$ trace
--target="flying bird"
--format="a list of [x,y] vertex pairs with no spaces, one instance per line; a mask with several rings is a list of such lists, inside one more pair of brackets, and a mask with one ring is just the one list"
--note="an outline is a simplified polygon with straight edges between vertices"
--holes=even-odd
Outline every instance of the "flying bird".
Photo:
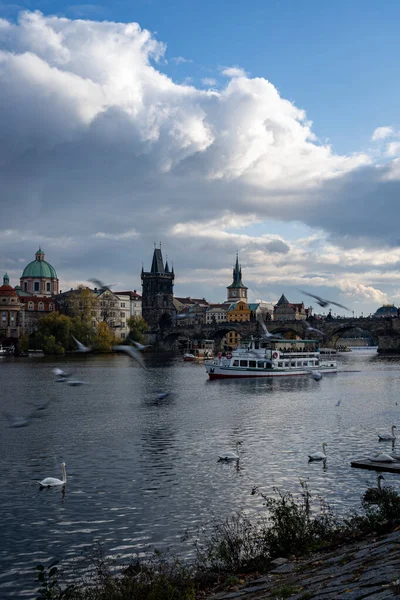
[[129,338],[132,343],[137,347],[139,351],[142,351],[147,348],[151,348],[152,346],[149,344],[144,345]]
[[266,339],[275,338],[282,338],[282,335],[280,334],[274,334],[268,331],[268,330],[263,320],[262,319],[258,319],[258,321],[260,324],[264,332],[265,333],[261,336]]
[[98,292],[102,293],[103,292],[107,290],[111,290],[109,289],[115,285],[116,284],[111,284],[107,285],[105,284],[101,281],[95,278],[88,279],[88,281],[92,283],[96,286]]
[[86,346],[83,344],[72,335],[72,337],[75,342],[76,343],[78,352],[85,353],[90,352],[91,350],[91,348]]
[[304,321],[302,322],[304,326],[307,330],[308,331],[313,331],[322,335],[325,335],[324,332],[313,327],[308,324],[307,321]]
[[350,310],[349,308],[343,305],[333,301],[326,299],[324,299],[318,296],[299,289],[300,292],[310,297],[314,298],[319,305],[324,308],[330,305],[330,304],[343,308],[348,311]]
[[131,346],[125,345],[116,345],[118,346],[114,346],[114,350],[118,352],[123,352],[127,354],[133,359],[137,362],[146,370],[146,366],[142,356],[141,352],[135,348]]

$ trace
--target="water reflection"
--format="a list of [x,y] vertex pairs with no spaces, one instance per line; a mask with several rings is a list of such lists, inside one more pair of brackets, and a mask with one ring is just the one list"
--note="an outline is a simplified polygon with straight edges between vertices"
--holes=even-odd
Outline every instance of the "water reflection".
[[[298,494],[301,479],[307,481],[311,491],[323,496],[342,514],[359,505],[362,492],[376,479],[374,473],[350,468],[350,460],[392,450],[392,441],[378,442],[378,432],[390,431],[391,425],[398,423],[397,389],[400,377],[400,358],[374,355],[345,354],[340,356],[340,373],[315,382],[312,377],[207,381],[203,366],[161,356],[148,356],[149,369],[145,371],[124,356],[87,356],[69,361],[46,359],[11,360],[1,364],[0,378],[3,394],[2,409],[13,414],[26,414],[29,401],[48,406],[27,428],[9,428],[3,415],[0,419],[1,514],[0,597],[5,600],[15,596],[16,585],[21,597],[30,597],[21,590],[32,589],[32,565],[51,557],[79,557],[82,548],[100,540],[105,551],[120,549],[123,554],[144,551],[153,545],[183,549],[179,539],[184,529],[208,522],[210,513],[222,518],[242,507],[252,514],[264,511],[261,497],[251,494],[253,487],[270,496],[274,487]],[[64,460],[69,467],[67,487],[38,493],[37,481],[43,473],[54,472]],[[73,369],[75,378],[90,382],[90,386],[68,387],[55,383],[52,367]],[[217,462],[220,451],[234,449],[237,440],[242,441],[239,463]],[[319,449],[326,440],[329,452],[326,462],[308,463],[309,450]],[[394,474],[385,474],[386,485],[400,485]],[[167,390],[173,392],[161,400],[153,390]],[[17,583],[15,571],[22,573]]]

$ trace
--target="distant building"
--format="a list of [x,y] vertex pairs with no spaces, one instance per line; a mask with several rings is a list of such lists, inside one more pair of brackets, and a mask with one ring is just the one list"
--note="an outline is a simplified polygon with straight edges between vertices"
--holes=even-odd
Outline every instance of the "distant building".
[[242,275],[241,266],[239,266],[238,255],[237,253],[236,258],[236,262],[235,266],[233,270],[233,281],[231,285],[227,287],[227,302],[237,302],[240,300],[247,303],[247,292],[248,288],[243,284],[242,279]]
[[26,266],[20,279],[20,286],[19,295],[42,296],[50,297],[59,293],[59,282],[56,271],[51,264],[44,260],[45,256],[44,252],[40,248],[35,254],[35,260],[31,262]]
[[154,248],[153,258],[150,272],[145,272],[142,267],[141,277],[143,290],[142,293],[142,313],[143,317],[150,327],[156,328],[169,326],[175,323],[176,309],[173,301],[174,269],[169,270],[168,260],[164,264],[162,256],[161,249]]
[[221,323],[227,321],[227,316],[228,306],[225,302],[225,304],[210,304],[206,311],[205,319],[206,324]]
[[118,296],[129,296],[129,304],[130,316],[138,317],[142,317],[142,296],[135,290],[132,291],[128,291],[116,292],[114,293]]
[[376,318],[397,317],[398,315],[398,308],[397,308],[392,304],[385,305],[381,306],[374,314],[373,317]]
[[290,303],[287,299],[283,293],[278,302],[274,308],[274,320],[278,321],[282,321],[303,320],[307,319],[308,313],[308,309],[305,308],[304,303]]
[[2,340],[19,339],[21,332],[21,324],[20,317],[21,305],[17,293],[12,286],[9,285],[9,278],[7,272],[3,278],[3,284],[0,288],[0,336]]

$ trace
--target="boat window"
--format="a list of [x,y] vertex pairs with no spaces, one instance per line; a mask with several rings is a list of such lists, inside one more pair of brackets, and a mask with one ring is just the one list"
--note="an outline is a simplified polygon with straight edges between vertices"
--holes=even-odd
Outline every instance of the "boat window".
[[240,366],[243,367],[247,367],[248,363],[248,361],[246,360],[240,360]]
[[285,367],[289,367],[289,363],[287,360],[284,364]]
[[233,362],[233,366],[239,366],[239,360],[234,360]]
[[255,349],[259,349],[259,342],[257,341],[254,342],[254,347]]
[[296,365],[296,361],[291,361],[291,367],[295,367]]
[[307,366],[308,365],[307,361],[303,361],[303,366]]
[[278,367],[282,368],[283,366],[283,364],[280,360],[278,363]]
[[316,366],[320,365],[319,364],[319,362],[317,359],[315,362]]
[[256,363],[255,359],[254,361],[250,360],[252,361],[249,361],[249,367],[252,368],[256,368]]
[[309,362],[308,360],[308,366],[314,366],[314,361],[310,360]]
[[262,369],[265,368],[264,363],[263,361],[259,361],[257,364],[258,368]]

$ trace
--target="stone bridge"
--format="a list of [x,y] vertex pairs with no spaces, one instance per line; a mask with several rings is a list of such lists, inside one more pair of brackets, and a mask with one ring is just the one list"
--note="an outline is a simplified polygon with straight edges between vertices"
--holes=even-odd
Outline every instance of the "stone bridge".
[[[267,321],[268,330],[273,333],[285,333],[290,332],[303,339],[319,339],[322,346],[332,345],[336,346],[343,334],[353,329],[358,328],[368,332],[376,341],[378,345],[378,351],[383,353],[400,352],[400,319],[395,317],[378,319],[368,318],[362,318],[334,319],[322,321],[312,319],[306,322],[321,331],[323,335],[308,331],[303,321]],[[158,339],[161,344],[168,348],[178,341],[182,344],[185,340],[202,339],[213,339],[217,344],[230,331],[237,331],[243,338],[262,333],[262,327],[255,321],[248,322],[227,322],[216,324],[171,328],[159,334]]]

